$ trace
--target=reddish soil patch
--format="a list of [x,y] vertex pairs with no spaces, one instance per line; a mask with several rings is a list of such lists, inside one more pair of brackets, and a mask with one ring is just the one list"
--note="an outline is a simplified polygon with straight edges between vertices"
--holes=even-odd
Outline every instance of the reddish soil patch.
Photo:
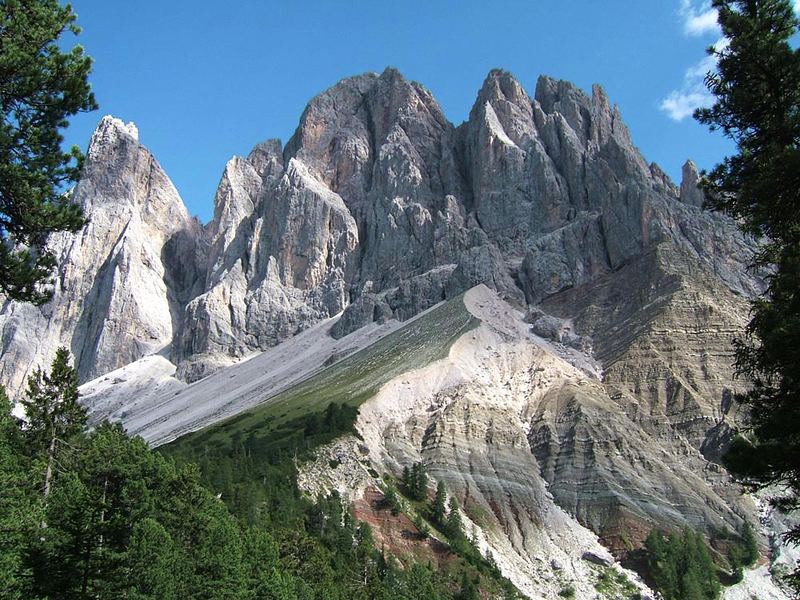
[[394,516],[389,507],[385,506],[383,492],[373,487],[369,487],[364,492],[363,496],[355,502],[353,507],[355,518],[369,524],[372,529],[375,545],[402,561],[405,557],[424,564],[430,563],[438,569],[458,558],[451,552],[448,545],[432,537],[422,538],[410,518],[401,512]]
[[600,533],[601,542],[606,546],[617,559],[624,559],[630,553],[641,549],[653,525],[633,515],[621,508],[617,508]]

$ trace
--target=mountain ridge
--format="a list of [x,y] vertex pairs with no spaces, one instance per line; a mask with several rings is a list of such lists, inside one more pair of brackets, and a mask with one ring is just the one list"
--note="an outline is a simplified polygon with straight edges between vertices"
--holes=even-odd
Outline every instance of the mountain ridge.
[[[283,148],[277,139],[258,144],[247,157],[234,157],[224,169],[216,195],[214,218],[204,228],[191,222],[176,191],[156,162],[148,172],[136,166],[140,155],[155,161],[122,121],[104,117],[90,144],[87,167],[74,195],[93,220],[103,219],[103,205],[151,193],[171,198],[167,204],[143,203],[136,222],[180,222],[182,232],[165,247],[180,260],[164,259],[164,246],[153,250],[164,269],[171,325],[156,335],[171,338],[162,344],[186,381],[196,380],[254,351],[263,351],[319,320],[346,311],[333,333],[341,336],[375,319],[406,318],[478,283],[485,283],[518,304],[532,303],[615,270],[662,237],[695,244],[671,222],[676,216],[675,200],[697,206],[696,169],[688,162],[681,191],[654,165],[648,165],[634,146],[620,115],[598,85],[589,96],[567,82],[540,76],[532,99],[508,71],[492,69],[478,93],[468,120],[457,127],[448,121],[429,91],[390,68],[380,75],[373,73],[344,79],[309,102],[295,133]],[[17,348],[20,327],[8,302],[0,316],[4,337],[3,354],[29,364],[16,373],[5,360],[0,375],[11,390],[19,390],[34,361],[44,365],[50,355]],[[150,352],[128,341],[122,357],[102,366],[103,358],[83,358],[83,328],[53,334],[54,344],[67,343],[77,357],[82,381]],[[722,216],[704,214],[700,229],[723,228],[716,245],[734,240],[739,267],[747,264],[750,245]],[[727,282],[738,294],[756,295],[760,284],[738,267]],[[93,309],[101,322],[118,321],[111,301]],[[720,248],[695,254],[705,262],[719,263]],[[88,335],[104,336],[103,324],[92,324]],[[61,257],[60,278],[64,281],[67,257]],[[697,215],[683,210],[683,222]],[[125,190],[117,185],[128,176]]]
[[[588,94],[569,83],[541,76],[532,97],[508,71],[490,71],[464,124],[451,124],[428,89],[391,69],[344,79],[310,101],[286,146],[273,139],[226,163],[215,198],[214,218],[204,227],[190,217],[174,187],[131,125],[106,116],[93,136],[84,173],[74,193],[91,220],[80,232],[52,239],[60,260],[54,299],[42,309],[5,301],[0,312],[0,380],[18,394],[28,373],[47,362],[59,344],[72,349],[92,418],[111,417],[161,443],[224,418],[264,409],[290,386],[309,385],[327,367],[351,364],[345,356],[371,356],[382,339],[403,339],[426,316],[466,298],[487,320],[452,344],[461,353],[409,366],[384,351],[370,363],[394,375],[359,401],[357,429],[367,445],[350,459],[391,476],[411,461],[425,461],[462,505],[486,515],[484,539],[510,567],[520,587],[552,596],[562,577],[536,557],[543,553],[557,561],[545,516],[558,513],[568,531],[592,532],[615,557],[626,560],[654,527],[699,529],[711,538],[757,517],[757,509],[718,463],[742,415],[732,399],[743,383],[734,379],[731,343],[746,321],[748,300],[763,292],[763,280],[747,269],[758,246],[729,217],[703,209],[696,167],[688,161],[679,187],[637,150],[619,112],[598,85]],[[575,567],[583,590],[590,590],[591,569]],[[540,586],[523,574],[527,568],[552,578]],[[431,381],[407,387],[420,371],[432,373]],[[450,331],[434,326],[431,335],[449,339]],[[582,370],[564,359],[585,356]],[[331,468],[318,476],[336,480]]]

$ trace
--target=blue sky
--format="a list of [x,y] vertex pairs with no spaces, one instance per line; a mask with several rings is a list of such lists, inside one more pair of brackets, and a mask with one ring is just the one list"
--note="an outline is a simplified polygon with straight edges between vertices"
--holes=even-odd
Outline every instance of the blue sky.
[[175,184],[191,212],[207,223],[213,212],[213,195],[226,161],[235,154],[246,154],[258,141],[278,137],[285,143],[294,131],[307,100],[344,77],[393,66],[430,89],[451,121],[458,124],[466,118],[487,71],[497,66],[511,71],[532,94],[539,73],[569,80],[586,89],[599,82],[619,108],[646,160],[658,162],[679,184],[680,167],[689,156],[706,169],[733,149],[727,141],[694,122],[689,114],[692,106],[705,101],[701,75],[713,64],[705,60],[704,49],[720,37],[704,0],[624,0],[436,1],[231,1],[224,3],[199,0],[71,0],[83,33],[77,40],[95,60],[92,82],[101,110],[73,118],[65,140],[85,148],[96,124],[104,113],[137,123],[141,141],[153,152]]

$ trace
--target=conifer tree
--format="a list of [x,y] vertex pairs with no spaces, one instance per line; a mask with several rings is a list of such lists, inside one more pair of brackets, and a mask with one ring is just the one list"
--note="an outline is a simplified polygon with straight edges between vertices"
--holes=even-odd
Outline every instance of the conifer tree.
[[680,534],[672,534],[665,538],[661,533],[655,530],[651,531],[646,541],[646,548],[648,552],[648,563],[651,575],[664,600],[714,600],[719,597],[721,589],[716,569],[705,542],[700,534],[687,529]]
[[67,118],[79,112],[94,110],[97,106],[87,79],[91,68],[91,60],[78,45],[64,52],[64,34],[81,32],[75,24],[76,17],[69,4],[63,6],[56,0],[4,0],[0,5],[0,99],[0,241],[0,289],[12,299],[43,303],[51,293],[40,285],[48,280],[55,262],[54,254],[46,245],[47,235],[57,231],[75,231],[85,223],[81,210],[64,193],[63,185],[77,181],[83,156],[76,147],[66,154],[61,148],[63,137],[60,130],[67,126]]
[[742,531],[742,543],[743,549],[742,558],[744,566],[749,566],[756,562],[759,556],[757,540],[752,526],[751,526],[749,521],[745,520]]
[[391,514],[395,516],[398,515],[401,509],[400,501],[394,488],[392,485],[387,485],[386,491],[383,499],[382,504],[387,507],[391,509]]
[[61,346],[57,351],[49,373],[44,373],[39,368],[29,377],[26,396],[22,401],[28,422],[25,432],[25,436],[32,455],[42,457],[44,462],[43,493],[45,499],[49,495],[57,459],[62,449],[69,444],[71,438],[82,432],[86,423],[86,410],[78,404],[78,385],[77,372],[69,364],[69,351]]
[[418,501],[421,501],[425,499],[427,495],[427,470],[423,462],[415,462],[412,466],[409,477],[409,492],[412,498]]
[[133,526],[128,550],[125,558],[127,569],[131,575],[129,579],[130,585],[126,595],[132,600],[172,600],[176,598],[177,584],[176,572],[181,570],[175,565],[182,558],[175,550],[171,536],[158,521],[150,517],[146,517]]
[[440,479],[437,483],[436,493],[431,508],[431,512],[432,518],[435,523],[440,525],[444,523],[446,508],[446,493],[444,484]]
[[410,490],[412,486],[412,482],[411,471],[408,465],[404,465],[401,480],[401,484],[406,491]]
[[[704,186],[712,206],[736,217],[742,230],[760,237],[762,244],[755,266],[766,267],[768,288],[764,297],[754,301],[745,337],[736,342],[736,369],[752,383],[750,391],[737,398],[750,408],[749,436],[736,438],[725,464],[755,486],[784,485],[790,492],[777,501],[785,509],[800,508],[800,368],[800,189],[800,51],[793,42],[800,25],[789,0],[713,0],[727,46],[708,50],[718,58],[717,70],[708,75],[705,81],[716,102],[711,107],[696,111],[697,120],[721,131],[736,143],[738,153],[726,158],[705,177]],[[800,542],[800,527],[789,533],[790,541]],[[795,579],[800,587],[800,571]]]
[[463,571],[461,579],[461,587],[456,597],[456,600],[480,600],[480,596],[478,592],[478,589],[474,582],[469,576],[466,571]]
[[446,522],[446,534],[452,539],[459,539],[464,536],[463,527],[463,523],[460,516],[459,508],[459,504],[456,498],[453,496],[450,500],[448,506],[448,512]]
[[36,520],[36,504],[32,494],[29,478],[23,465],[23,458],[19,450],[22,444],[17,423],[11,413],[11,404],[4,387],[0,385],[0,596],[9,600],[20,600],[28,597],[26,590],[27,569],[24,563],[26,544],[35,529]]

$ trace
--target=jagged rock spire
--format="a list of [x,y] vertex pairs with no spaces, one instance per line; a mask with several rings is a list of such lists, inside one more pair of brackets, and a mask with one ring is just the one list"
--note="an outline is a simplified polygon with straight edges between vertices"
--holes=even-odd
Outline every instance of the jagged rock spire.
[[[346,311],[334,333],[340,336],[375,319],[407,318],[443,299],[483,282],[517,304],[535,303],[561,291],[586,284],[615,271],[666,240],[696,254],[698,231],[682,225],[676,188],[659,168],[648,165],[634,145],[618,111],[598,85],[589,95],[568,82],[540,76],[533,98],[507,70],[491,70],[479,91],[468,121],[456,128],[447,119],[429,90],[391,68],[342,80],[310,101],[294,134],[283,149],[277,139],[257,145],[247,157],[233,157],[221,175],[213,221],[203,230],[189,217],[175,189],[153,156],[139,143],[136,126],[106,116],[92,137],[84,176],[74,194],[92,216],[86,230],[61,239],[60,298],[27,325],[18,325],[28,309],[10,304],[0,316],[6,332],[4,378],[19,384],[27,367],[44,357],[23,340],[32,336],[46,345],[71,344],[84,379],[161,348],[180,364],[179,374],[188,379],[198,378],[249,353],[269,347],[317,321]],[[723,235],[716,246],[696,258],[741,293],[752,293],[755,284],[736,270],[719,265]]]
[[6,302],[0,314],[3,343],[0,376],[12,392],[20,391],[31,369],[48,366],[56,349],[63,344],[73,353],[81,381],[85,381],[152,353],[167,352],[180,326],[180,315],[201,270],[201,262],[196,243],[201,233],[201,226],[190,217],[175,188],[151,153],[138,142],[138,131],[134,125],[106,115],[100,122],[92,137],[82,178],[74,190],[73,199],[83,207],[89,223],[77,234],[59,234],[50,240],[59,260],[54,298],[39,310],[26,304]]

